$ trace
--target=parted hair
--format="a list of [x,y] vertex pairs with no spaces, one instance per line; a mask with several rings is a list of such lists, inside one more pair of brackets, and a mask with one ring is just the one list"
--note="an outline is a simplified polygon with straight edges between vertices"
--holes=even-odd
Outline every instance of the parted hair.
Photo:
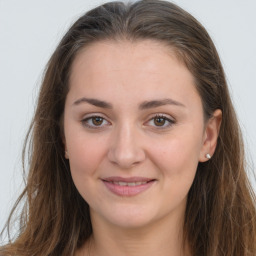
[[229,93],[222,65],[214,44],[204,27],[191,15],[173,3],[159,0],[141,0],[133,3],[111,2],[102,5],[89,11],[79,18],[70,28],[64,36],[51,57],[45,70],[34,116],[26,138],[23,153],[23,161],[25,168],[26,181],[25,188],[16,203],[7,222],[4,232],[9,230],[18,205],[23,204],[23,209],[18,218],[19,229],[13,238],[9,236],[9,243],[1,247],[0,255],[39,256],[71,256],[92,235],[92,229],[88,204],[79,194],[72,180],[68,159],[64,159],[63,130],[63,114],[66,96],[69,90],[69,81],[72,63],[81,50],[89,45],[103,40],[128,41],[133,42],[147,40],[155,40],[168,46],[184,64],[194,77],[195,86],[201,98],[203,106],[205,121],[212,117],[213,112],[217,109],[222,109],[222,123],[220,129],[215,153],[209,161],[198,164],[196,175],[188,194],[184,225],[184,240],[188,241],[192,256],[256,256],[256,224],[255,195],[247,176],[243,142],[239,126]]

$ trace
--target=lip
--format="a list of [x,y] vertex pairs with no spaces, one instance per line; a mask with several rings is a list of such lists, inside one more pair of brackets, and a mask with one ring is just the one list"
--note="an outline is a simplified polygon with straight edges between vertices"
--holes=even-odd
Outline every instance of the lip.
[[[143,192],[151,187],[156,181],[156,179],[149,178],[143,177],[106,177],[108,178],[103,178],[102,180],[107,189],[116,195],[124,197],[129,197],[137,195]],[[123,185],[118,184],[119,182],[122,183],[130,183],[129,185],[127,184],[128,185],[121,184]]]
[[148,182],[156,179],[151,178],[141,177],[137,176],[139,177],[124,177],[114,176],[112,177],[107,177],[102,179],[102,180],[110,182],[128,182],[126,183],[131,182]]

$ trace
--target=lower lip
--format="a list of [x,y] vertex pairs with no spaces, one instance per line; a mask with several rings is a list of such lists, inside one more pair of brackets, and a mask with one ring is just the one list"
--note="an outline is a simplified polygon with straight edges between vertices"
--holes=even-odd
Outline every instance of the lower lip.
[[151,181],[144,184],[139,185],[135,186],[121,186],[117,184],[115,184],[111,182],[103,181],[103,182],[108,189],[113,193],[119,196],[123,196],[128,197],[134,196],[139,194],[150,188],[155,182],[156,181]]

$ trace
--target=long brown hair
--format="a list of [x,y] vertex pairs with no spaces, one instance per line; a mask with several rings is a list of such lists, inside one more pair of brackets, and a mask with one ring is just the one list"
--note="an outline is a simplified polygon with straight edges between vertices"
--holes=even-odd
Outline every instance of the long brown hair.
[[64,149],[62,139],[62,118],[66,96],[68,92],[69,78],[73,61],[77,54],[88,45],[101,40],[128,40],[132,42],[139,40],[150,39],[159,41],[175,50],[178,57],[187,67],[195,78],[197,90],[201,97],[203,104],[205,119],[208,120],[216,109],[221,109],[223,116],[216,151],[211,160],[204,163],[199,163],[197,173],[188,195],[184,227],[184,239],[188,240],[192,255],[217,256],[245,256],[256,255],[256,222],[255,195],[246,175],[244,149],[240,129],[228,90],[224,72],[217,52],[211,39],[206,31],[199,22],[188,13],[172,3],[158,0],[143,0],[130,4],[115,2],[107,3],[88,12],[76,21],[63,38],[48,63],[40,92],[36,110],[25,144],[23,154],[23,162],[27,151],[29,155],[28,160],[29,169],[26,186],[18,200],[7,223],[8,227],[16,207],[25,197],[25,203],[20,220],[20,228],[16,238],[0,250],[5,255],[74,255],[75,250],[81,246],[92,234],[92,230],[88,205],[76,190],[70,174],[69,163],[64,157]]

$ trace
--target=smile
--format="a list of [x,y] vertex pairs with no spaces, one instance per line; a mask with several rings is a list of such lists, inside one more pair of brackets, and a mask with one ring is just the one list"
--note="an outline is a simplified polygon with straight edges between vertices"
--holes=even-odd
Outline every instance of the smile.
[[108,177],[110,178],[101,179],[108,190],[116,195],[124,197],[124,196],[129,197],[137,195],[143,192],[151,187],[156,181],[155,179],[144,178],[138,177],[127,178],[117,177]]
[[111,182],[114,184],[121,186],[136,186],[145,184],[148,182]]

